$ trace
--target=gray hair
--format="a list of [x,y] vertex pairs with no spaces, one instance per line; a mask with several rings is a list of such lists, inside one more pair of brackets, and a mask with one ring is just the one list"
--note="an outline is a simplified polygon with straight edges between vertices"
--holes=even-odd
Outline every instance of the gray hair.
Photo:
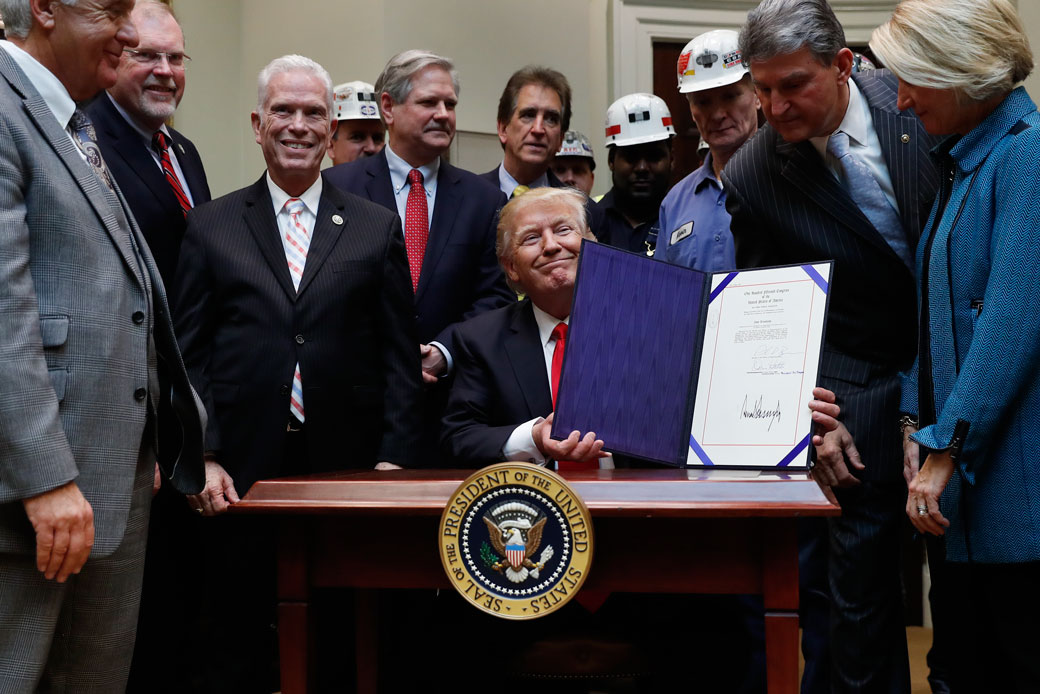
[[450,74],[456,98],[459,98],[460,88],[458,74],[454,64],[450,59],[425,50],[412,49],[398,53],[390,59],[379,76],[374,86],[374,90],[377,95],[387,93],[395,104],[404,103],[413,87],[411,82],[414,75],[431,66],[442,68]]
[[1028,39],[1014,7],[1005,0],[906,0],[896,8],[888,22],[874,30],[869,46],[892,72],[904,81],[916,86],[954,91],[972,101],[983,101],[1011,90],[1029,75],[1033,67],[1033,58]]
[[[3,18],[5,36],[23,39],[27,38],[32,27],[32,15],[30,7],[30,0],[0,0],[0,14]],[[62,3],[68,6],[75,6],[79,0],[61,0]]]
[[[514,237],[516,216],[527,207],[538,204],[561,202],[570,207],[580,227],[579,232],[583,237],[596,240],[589,227],[587,207],[587,198],[584,193],[574,188],[541,187],[529,191],[510,200],[500,211],[496,234],[496,252],[500,262],[513,256],[515,249]],[[523,289],[513,285],[507,278],[507,283],[515,290],[521,291]]]
[[841,49],[846,47],[844,31],[826,0],[763,0],[757,7],[749,12],[740,33],[738,41],[745,66],[751,63],[793,53],[805,47],[819,63],[829,65]]
[[332,119],[333,87],[331,76],[321,65],[309,58],[295,54],[291,54],[274,59],[258,74],[258,90],[257,113],[262,117],[263,107],[270,80],[277,74],[300,71],[309,73],[321,80],[325,86],[327,109],[330,121]]

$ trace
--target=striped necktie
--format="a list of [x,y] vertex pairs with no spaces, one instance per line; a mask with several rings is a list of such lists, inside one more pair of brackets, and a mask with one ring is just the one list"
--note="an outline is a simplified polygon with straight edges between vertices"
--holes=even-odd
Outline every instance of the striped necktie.
[[[290,198],[286,203],[284,208],[289,216],[289,222],[286,228],[284,244],[287,262],[294,288],[298,290],[304,269],[310,241],[310,233],[302,223],[300,217],[305,208],[304,202],[297,198]],[[302,382],[300,366],[297,361],[294,372],[290,403],[290,412],[301,422],[305,421],[302,387]]]
[[152,146],[159,155],[161,166],[167,182],[171,188],[185,216],[192,208],[192,204],[189,200],[174,169],[165,135],[162,131],[157,131],[152,137]]

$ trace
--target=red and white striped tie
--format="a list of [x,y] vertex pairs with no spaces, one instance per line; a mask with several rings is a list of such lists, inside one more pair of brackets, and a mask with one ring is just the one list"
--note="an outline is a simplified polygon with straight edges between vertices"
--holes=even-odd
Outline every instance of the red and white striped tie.
[[[290,219],[287,227],[284,244],[287,262],[294,288],[298,290],[304,269],[310,240],[310,233],[302,224],[300,216],[306,205],[298,198],[290,198],[285,205],[285,209],[288,213]],[[290,412],[301,422],[305,421],[300,367],[297,361],[294,374],[290,402]]]
[[185,216],[192,209],[192,205],[184,191],[180,181],[176,174],[173,166],[165,136],[162,131],[158,131],[153,135],[152,144],[160,156],[160,161],[165,177],[180,205]]

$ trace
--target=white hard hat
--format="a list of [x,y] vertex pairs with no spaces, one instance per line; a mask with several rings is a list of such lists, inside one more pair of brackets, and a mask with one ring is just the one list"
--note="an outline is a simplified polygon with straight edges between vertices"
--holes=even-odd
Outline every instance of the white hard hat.
[[713,30],[700,35],[691,40],[684,48],[677,63],[678,88],[680,93],[688,93],[725,86],[739,81],[748,71],[742,61],[742,55],[738,45],[738,32],[731,30]]
[[333,107],[335,120],[380,119],[378,102],[373,85],[359,80],[334,86]]
[[607,110],[605,135],[607,145],[627,146],[667,139],[675,135],[670,112],[664,101],[653,94],[636,93],[624,96],[613,103]]
[[556,154],[556,157],[584,157],[595,160],[589,139],[583,134],[577,131],[572,130],[565,132],[560,149]]

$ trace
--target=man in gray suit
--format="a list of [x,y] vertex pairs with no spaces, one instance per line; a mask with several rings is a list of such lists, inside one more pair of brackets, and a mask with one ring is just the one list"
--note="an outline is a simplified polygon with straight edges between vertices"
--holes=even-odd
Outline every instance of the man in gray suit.
[[0,0],[9,41],[0,43],[0,318],[0,572],[0,691],[122,691],[133,648],[150,497],[158,478],[157,457],[176,488],[193,493],[202,486],[202,413],[187,380],[173,334],[163,286],[146,245],[100,155],[89,121],[75,105],[114,83],[121,50],[138,44],[129,16],[134,0]]
[[749,16],[738,41],[769,124],[736,153],[723,172],[738,268],[835,260],[819,385],[834,391],[842,411],[841,423],[818,448],[814,477],[841,502],[843,515],[829,520],[830,645],[832,656],[831,691],[896,694],[910,690],[899,570],[906,487],[902,474],[902,445],[898,429],[899,373],[914,361],[917,331],[912,257],[939,180],[928,153],[934,143],[915,116],[897,109],[897,79],[883,69],[852,74],[854,56],[845,44],[843,29],[825,0],[764,0]]

